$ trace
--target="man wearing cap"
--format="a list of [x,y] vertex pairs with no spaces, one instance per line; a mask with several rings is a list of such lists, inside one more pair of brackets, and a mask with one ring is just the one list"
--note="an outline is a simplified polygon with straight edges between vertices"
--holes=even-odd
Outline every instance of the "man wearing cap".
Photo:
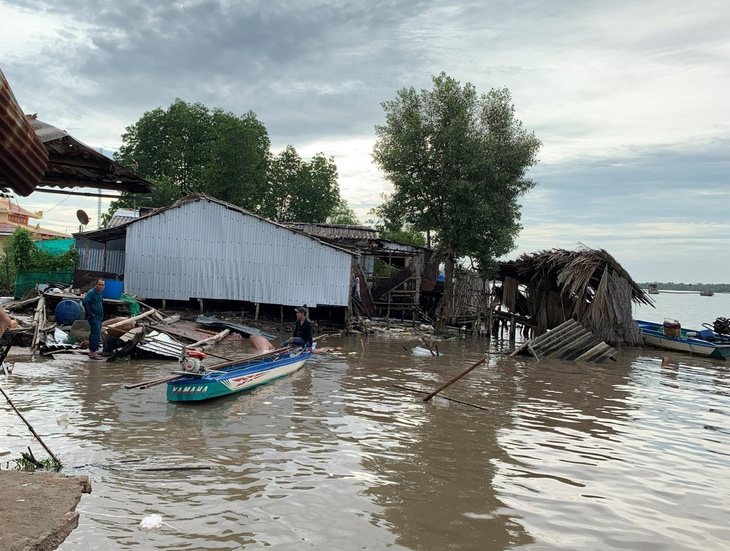
[[313,338],[313,331],[311,322],[307,318],[307,309],[300,307],[295,310],[297,319],[292,337],[285,341],[282,345],[312,346]]

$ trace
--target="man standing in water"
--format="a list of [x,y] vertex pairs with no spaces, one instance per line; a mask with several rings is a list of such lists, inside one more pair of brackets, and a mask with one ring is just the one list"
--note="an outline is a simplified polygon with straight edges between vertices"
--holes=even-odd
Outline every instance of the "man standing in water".
[[100,278],[96,282],[95,286],[86,294],[82,302],[86,312],[86,317],[90,325],[89,348],[90,352],[88,356],[92,359],[99,360],[103,359],[102,355],[98,352],[100,340],[101,328],[101,324],[103,320],[103,306],[102,293],[105,286],[105,280]]
[[307,346],[311,347],[313,340],[313,331],[311,322],[307,318],[307,312],[306,308],[300,307],[295,309],[297,321],[291,338],[290,338],[283,343],[284,346],[288,345]]

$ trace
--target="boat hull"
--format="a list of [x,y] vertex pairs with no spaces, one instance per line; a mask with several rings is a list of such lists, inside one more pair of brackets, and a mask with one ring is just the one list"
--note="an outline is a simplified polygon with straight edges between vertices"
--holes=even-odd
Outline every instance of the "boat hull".
[[195,402],[224,396],[253,388],[286,376],[300,369],[311,355],[309,351],[287,354],[275,357],[228,367],[222,372],[212,372],[200,377],[186,376],[167,383],[167,400],[171,402]]
[[678,337],[672,337],[664,334],[662,324],[640,321],[636,320],[642,334],[643,340],[646,345],[664,349],[688,353],[708,357],[720,359],[725,359],[730,358],[730,343],[722,344],[688,336],[688,332],[699,334],[699,331],[694,331],[690,329],[682,328]]

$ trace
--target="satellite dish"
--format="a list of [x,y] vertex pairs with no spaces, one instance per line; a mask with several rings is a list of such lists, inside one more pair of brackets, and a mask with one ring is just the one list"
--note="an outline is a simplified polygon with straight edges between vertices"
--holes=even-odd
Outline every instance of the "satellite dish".
[[81,225],[87,225],[89,222],[89,218],[87,214],[84,210],[80,209],[76,211],[76,214],[77,218]]

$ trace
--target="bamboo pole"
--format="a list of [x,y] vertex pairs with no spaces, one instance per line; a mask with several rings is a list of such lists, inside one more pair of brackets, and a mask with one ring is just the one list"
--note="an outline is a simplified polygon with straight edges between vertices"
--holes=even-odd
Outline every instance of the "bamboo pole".
[[183,345],[188,349],[192,349],[201,346],[205,344],[211,344],[219,341],[226,337],[230,333],[230,329],[226,329],[216,334],[211,337],[204,339],[189,345]]
[[[492,411],[491,409],[475,404],[443,395],[440,396],[440,397],[447,400],[459,403],[487,411]],[[422,394],[426,394],[428,391],[424,391],[405,386],[396,384],[392,384],[393,387],[405,390],[416,393]]]
[[180,375],[173,375],[151,380],[131,385],[124,385],[124,389],[144,389],[178,379],[184,377]]
[[429,344],[428,343],[425,338],[421,337],[421,339],[420,339],[426,348],[428,349],[432,356],[436,356],[436,354]]
[[35,359],[36,352],[39,345],[41,329],[41,327],[45,325],[45,297],[41,294],[34,316],[35,327],[34,334],[31,346],[31,360]]
[[114,328],[123,325],[127,323],[136,321],[147,317],[158,311],[155,309],[151,309],[144,313],[133,317],[122,320],[113,324],[108,325],[103,328],[108,329]]
[[58,466],[62,466],[60,461],[47,446],[29,423],[16,407],[6,392],[0,386],[0,391],[6,399],[9,404],[16,413],[27,426],[38,441],[56,463]]
[[428,401],[434,396],[463,377],[476,368],[486,362],[487,357],[483,357],[468,368],[460,374],[456,376],[438,388],[434,391],[423,398],[423,402]]

